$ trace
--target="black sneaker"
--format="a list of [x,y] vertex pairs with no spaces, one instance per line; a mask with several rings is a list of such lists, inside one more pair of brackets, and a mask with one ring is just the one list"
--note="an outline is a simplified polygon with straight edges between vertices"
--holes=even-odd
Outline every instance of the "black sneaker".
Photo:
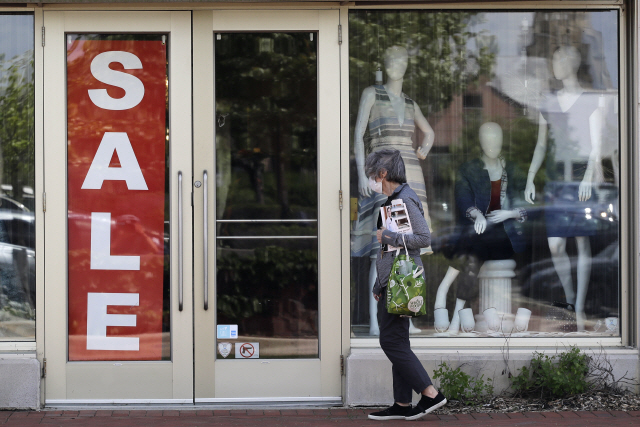
[[438,392],[438,394],[435,398],[431,398],[427,396],[423,395],[417,405],[410,411],[403,417],[407,420],[416,420],[439,408],[443,406],[447,403],[447,400],[442,393]]
[[405,407],[394,403],[394,405],[384,410],[377,412],[369,414],[368,417],[370,419],[377,420],[381,420],[404,419],[410,413],[411,409],[411,405]]

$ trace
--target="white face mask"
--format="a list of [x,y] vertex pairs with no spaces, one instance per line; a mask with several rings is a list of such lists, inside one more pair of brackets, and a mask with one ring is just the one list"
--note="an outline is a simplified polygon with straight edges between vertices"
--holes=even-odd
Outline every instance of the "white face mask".
[[377,182],[372,178],[370,176],[369,181],[369,186],[374,192],[382,194],[383,193],[382,186],[382,182]]

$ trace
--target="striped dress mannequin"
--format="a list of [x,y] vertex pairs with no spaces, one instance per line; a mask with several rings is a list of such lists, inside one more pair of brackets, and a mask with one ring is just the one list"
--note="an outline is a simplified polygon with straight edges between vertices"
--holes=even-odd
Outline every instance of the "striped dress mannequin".
[[[370,142],[369,147],[369,152],[385,149],[394,149],[399,150],[405,164],[407,182],[421,200],[427,223],[431,226],[428,209],[425,184],[422,169],[418,158],[413,147],[412,137],[415,131],[414,114],[414,101],[403,93],[404,101],[404,119],[401,123],[395,110],[383,85],[374,85],[375,91],[375,101],[371,109],[368,122]],[[355,237],[352,241],[352,256],[364,256],[368,255],[372,258],[376,257],[380,247],[375,236],[379,209],[388,198],[382,194],[375,193],[369,197],[360,197],[358,204],[358,220],[352,233]]]

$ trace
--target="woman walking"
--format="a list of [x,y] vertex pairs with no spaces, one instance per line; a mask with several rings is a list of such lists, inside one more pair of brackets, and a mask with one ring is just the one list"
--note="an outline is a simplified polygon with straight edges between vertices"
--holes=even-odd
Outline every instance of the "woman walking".
[[[406,245],[409,254],[417,265],[422,266],[419,249],[430,245],[430,234],[420,199],[407,183],[404,162],[398,150],[385,149],[371,153],[366,160],[366,173],[369,178],[369,185],[373,191],[388,196],[385,206],[390,206],[392,200],[401,199],[405,203],[414,234],[403,235],[383,228],[379,218],[377,239],[383,246],[376,259],[377,279],[373,289],[374,298],[378,301],[378,322],[380,330],[379,340],[381,347],[392,364],[393,387],[395,403],[389,408],[368,415],[370,419],[380,420],[397,419],[416,420],[446,404],[446,398],[435,389],[427,372],[410,348],[409,333],[409,318],[387,313],[386,302],[387,284],[395,256],[395,252],[384,252],[387,245],[399,247]],[[412,408],[412,390],[422,395],[416,406]]]

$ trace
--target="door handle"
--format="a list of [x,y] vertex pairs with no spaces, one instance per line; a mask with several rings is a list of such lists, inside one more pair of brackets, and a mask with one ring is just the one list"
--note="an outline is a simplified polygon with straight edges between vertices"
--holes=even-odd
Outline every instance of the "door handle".
[[182,190],[182,172],[178,170],[178,276],[179,274],[178,284],[179,311],[183,311],[183,204],[182,197],[183,199]]
[[203,173],[203,221],[203,254],[204,276],[203,274],[204,282],[204,311],[208,310],[208,238],[208,172],[205,170]]

